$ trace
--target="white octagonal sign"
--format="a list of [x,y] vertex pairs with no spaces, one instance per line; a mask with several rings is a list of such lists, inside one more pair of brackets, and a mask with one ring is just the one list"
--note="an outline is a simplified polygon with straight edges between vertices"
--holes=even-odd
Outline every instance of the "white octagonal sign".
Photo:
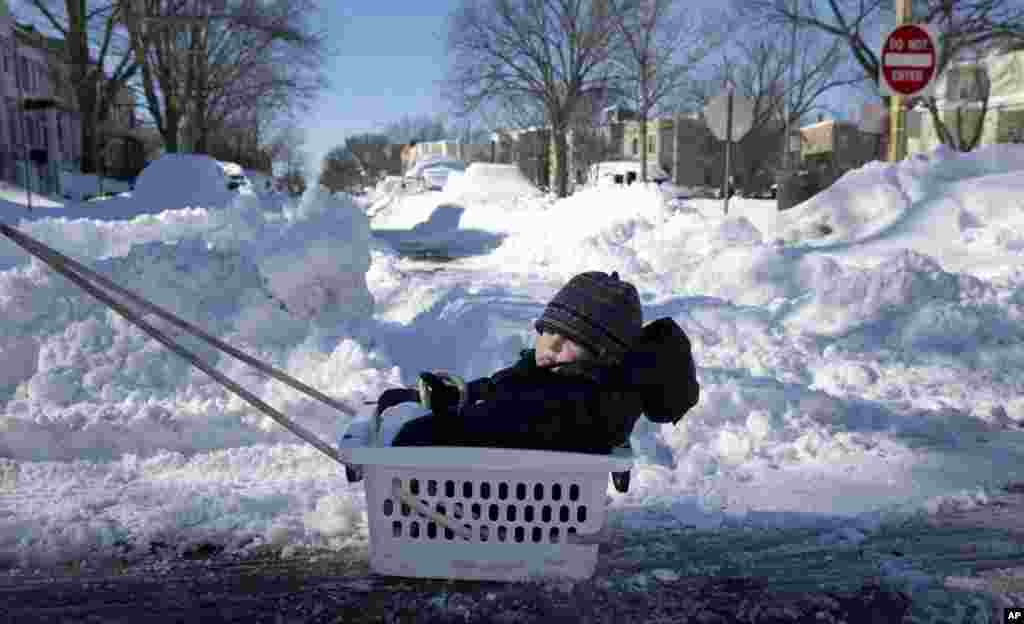
[[[730,135],[727,129],[729,92],[727,91],[712,98],[704,108],[705,119],[711,132],[720,140],[726,140]],[[735,142],[740,140],[751,130],[754,119],[754,100],[748,97],[732,95],[732,121],[731,140]]]

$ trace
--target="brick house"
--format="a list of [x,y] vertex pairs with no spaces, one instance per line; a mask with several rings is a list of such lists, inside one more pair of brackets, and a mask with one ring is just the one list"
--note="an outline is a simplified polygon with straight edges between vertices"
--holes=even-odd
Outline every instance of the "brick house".
[[877,137],[863,133],[855,123],[830,119],[800,127],[801,144],[800,155],[802,167],[813,173],[823,186],[828,186],[845,172],[861,166],[878,157]]

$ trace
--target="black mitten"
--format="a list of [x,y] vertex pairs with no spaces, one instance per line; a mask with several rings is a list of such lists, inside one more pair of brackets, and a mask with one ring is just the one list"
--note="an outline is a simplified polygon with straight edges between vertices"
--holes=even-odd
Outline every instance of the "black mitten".
[[468,391],[466,383],[463,379],[455,375],[442,371],[422,372],[418,379],[418,387],[420,398],[420,404],[435,415],[440,416],[457,413],[465,406],[468,400]]

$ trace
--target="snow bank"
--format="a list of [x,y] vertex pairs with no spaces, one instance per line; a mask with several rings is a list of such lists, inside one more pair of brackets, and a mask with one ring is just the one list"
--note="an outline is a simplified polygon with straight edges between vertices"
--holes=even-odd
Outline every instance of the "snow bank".
[[[949,185],[969,181],[974,178],[1012,174],[1019,178],[1024,166],[1024,145],[995,145],[981,148],[968,154],[961,154],[942,146],[928,154],[918,154],[898,163],[873,162],[845,174],[830,187],[809,200],[778,215],[778,229],[780,238],[788,243],[816,245],[862,242],[881,235],[902,234],[907,230],[926,236],[932,233],[932,228],[919,229],[907,226],[906,221],[915,217],[922,222],[927,217],[943,219],[943,226],[947,225],[946,215],[956,217],[963,226],[971,223],[972,211],[962,214],[945,198]],[[945,236],[954,235],[961,229],[954,223],[954,231],[944,230]]]
[[[365,277],[369,267],[369,229],[366,217],[345,198],[333,199],[313,189],[279,218],[269,219],[254,195],[185,228],[165,223],[162,230],[149,230],[151,217],[117,225],[125,245],[96,245],[86,238],[83,255],[73,247],[82,231],[95,233],[97,222],[46,220],[45,227],[61,232],[64,244],[54,243],[72,256],[118,255],[90,262],[98,272],[239,348],[256,347],[255,355],[322,388],[351,392],[364,383],[382,383],[388,373],[373,372],[382,365],[353,338],[374,309]],[[0,316],[8,320],[0,329],[0,353],[13,362],[0,381],[0,401],[6,403],[1,417],[0,456],[38,459],[111,458],[126,452],[146,454],[162,448],[186,452],[278,439],[281,430],[111,311],[37,262],[0,272]],[[332,411],[259,379],[263,395],[292,405],[293,414],[306,414],[333,435],[344,422]],[[182,341],[234,378],[251,379],[252,371],[185,336]],[[130,243],[132,234],[151,241]]]
[[512,199],[529,199],[539,196],[540,192],[522,173],[517,165],[482,163],[471,163],[463,173],[452,173],[444,190],[448,194],[468,201],[483,200],[489,203]]
[[639,256],[639,250],[635,244],[638,233],[652,231],[665,217],[665,205],[661,195],[654,186],[631,185],[585,189],[554,203],[542,213],[531,216],[531,227],[520,229],[496,251],[496,259],[509,270],[533,271],[541,269],[564,280],[584,270],[618,271],[631,280],[652,272],[650,265]]

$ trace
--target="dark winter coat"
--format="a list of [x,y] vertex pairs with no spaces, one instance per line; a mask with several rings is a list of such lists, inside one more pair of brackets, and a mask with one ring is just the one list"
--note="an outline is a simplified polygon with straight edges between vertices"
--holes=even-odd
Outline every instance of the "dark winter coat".
[[393,441],[393,446],[469,446],[515,448],[606,454],[627,442],[636,421],[642,412],[655,422],[676,422],[697,402],[699,391],[689,342],[677,324],[667,317],[646,326],[640,339],[621,365],[611,367],[582,362],[560,366],[557,371],[536,366],[533,350],[524,351],[516,364],[493,375],[470,383],[469,403],[459,413],[433,414],[406,423]]

